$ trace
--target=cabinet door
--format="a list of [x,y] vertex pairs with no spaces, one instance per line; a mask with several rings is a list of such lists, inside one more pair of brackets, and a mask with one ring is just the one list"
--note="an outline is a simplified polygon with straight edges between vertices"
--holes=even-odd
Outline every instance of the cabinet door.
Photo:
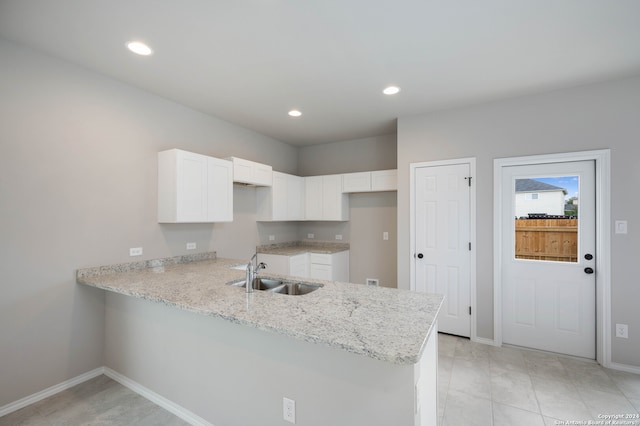
[[201,222],[207,220],[207,157],[202,155],[179,150],[176,150],[175,156],[176,166],[176,214],[175,221],[180,222]]
[[272,185],[273,181],[272,171],[272,167],[270,166],[258,163],[254,163],[253,168],[253,184],[257,185],[270,186]]
[[233,209],[232,164],[228,161],[176,149],[158,152],[158,223],[220,222],[233,220]]
[[323,220],[323,176],[315,176],[313,177],[305,177],[305,216],[306,220]]
[[323,203],[323,220],[336,220],[340,221],[344,220],[348,220],[348,195],[342,193],[342,175],[330,175],[322,177],[323,181],[323,195],[322,199]]
[[289,275],[299,277],[309,277],[308,268],[308,254],[304,253],[299,255],[291,256],[289,260]]
[[268,275],[269,273],[278,274],[289,275],[289,256],[268,254],[258,253],[257,261],[266,263],[266,267],[264,271],[264,275]]
[[332,266],[330,265],[315,264],[311,263],[309,271],[310,271],[310,277],[316,279],[327,280],[329,281],[333,279],[332,276]]
[[305,201],[304,196],[305,190],[304,179],[300,177],[292,175],[287,175],[287,219],[295,221],[304,220],[305,216],[304,212],[305,208]]
[[371,191],[371,172],[362,172],[360,173],[349,173],[343,175],[343,193],[362,192],[367,192]]
[[271,220],[280,221],[288,220],[288,198],[287,175],[277,172],[273,172],[273,180],[271,189],[272,201],[271,199],[272,216]]
[[377,171],[371,172],[371,191],[397,191],[397,170],[386,170],[384,171]]
[[207,206],[207,213],[208,221],[215,222],[224,222],[233,220],[233,170],[231,162],[211,157],[206,158],[208,162],[207,173],[208,177]]

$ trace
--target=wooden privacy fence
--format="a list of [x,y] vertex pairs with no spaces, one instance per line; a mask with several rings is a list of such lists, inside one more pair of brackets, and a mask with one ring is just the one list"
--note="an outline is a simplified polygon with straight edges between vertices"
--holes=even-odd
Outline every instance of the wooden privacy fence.
[[578,219],[515,219],[515,226],[516,258],[521,259],[529,259],[554,261],[577,262],[577,233]]

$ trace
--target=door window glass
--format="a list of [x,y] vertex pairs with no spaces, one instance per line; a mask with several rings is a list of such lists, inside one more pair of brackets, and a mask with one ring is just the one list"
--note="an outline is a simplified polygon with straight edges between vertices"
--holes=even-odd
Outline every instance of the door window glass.
[[561,176],[559,177],[540,177],[515,179],[514,191],[515,221],[515,259],[563,262],[578,262],[578,238],[579,176]]

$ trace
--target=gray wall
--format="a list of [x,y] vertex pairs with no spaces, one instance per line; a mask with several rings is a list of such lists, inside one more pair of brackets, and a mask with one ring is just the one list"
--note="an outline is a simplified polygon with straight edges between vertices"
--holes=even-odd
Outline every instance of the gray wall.
[[288,425],[282,418],[282,397],[296,400],[296,424],[310,426],[360,426],[414,425],[414,387],[416,376],[414,365],[396,365],[323,345],[310,343],[216,318],[202,316],[156,303],[109,292],[106,296],[106,340],[105,365],[204,418],[216,426],[254,425],[267,426]]
[[75,269],[84,267],[131,261],[127,251],[131,247],[144,246],[144,259],[184,254],[186,242],[197,241],[199,251],[217,250],[220,256],[249,258],[260,238],[255,221],[255,189],[235,186],[234,222],[226,224],[156,224],[156,152],[176,147],[218,157],[235,156],[266,162],[285,172],[297,173],[297,149],[290,146],[72,65],[0,40],[0,292],[0,407],[103,365],[104,317],[104,293],[75,284]]
[[611,178],[612,220],[623,219],[629,220],[629,235],[612,235],[612,324],[621,323],[629,324],[629,339],[613,338],[612,361],[640,367],[640,311],[637,306],[640,299],[640,290],[635,263],[640,256],[640,241],[635,227],[640,205],[636,190],[640,184],[640,77],[636,77],[486,104],[417,116],[399,118],[398,126],[398,158],[399,180],[398,203],[398,287],[409,288],[409,164],[415,162],[472,157],[477,159],[477,287],[478,336],[493,339],[493,158],[611,148]]
[[[378,278],[381,286],[396,287],[397,266],[396,223],[396,211],[397,207],[396,192],[385,193],[350,194],[350,221],[341,223],[321,222],[300,223],[299,228],[299,238],[304,239],[308,233],[315,233],[315,240],[335,241],[335,234],[341,234],[344,241],[349,241],[351,245],[350,258],[350,282],[364,283],[367,278]],[[396,139],[395,134],[321,145],[301,147],[298,152],[298,167],[301,176],[308,176],[378,170],[395,169],[397,160]],[[383,241],[382,234],[389,231],[389,240]]]

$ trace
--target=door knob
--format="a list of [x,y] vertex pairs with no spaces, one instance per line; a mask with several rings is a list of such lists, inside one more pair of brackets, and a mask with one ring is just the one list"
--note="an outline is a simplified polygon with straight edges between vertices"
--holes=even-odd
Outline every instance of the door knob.
[[593,259],[593,255],[591,254],[585,254],[584,258],[587,260],[591,260]]
[[421,253],[418,253],[417,256],[417,258],[421,259],[425,256]]
[[588,267],[587,266],[584,270],[585,273],[588,274],[593,274],[594,272],[594,270],[592,268]]

